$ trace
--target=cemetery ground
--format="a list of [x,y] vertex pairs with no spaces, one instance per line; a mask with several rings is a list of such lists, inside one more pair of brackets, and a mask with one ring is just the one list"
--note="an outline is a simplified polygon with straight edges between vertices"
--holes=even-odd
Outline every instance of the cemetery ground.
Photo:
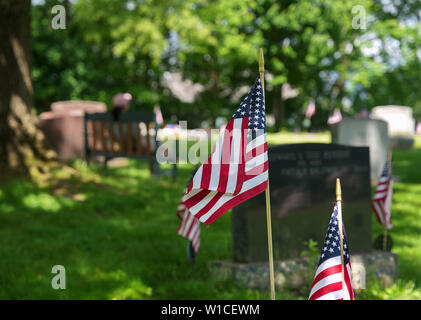
[[[187,240],[177,235],[176,230],[179,222],[175,212],[184,188],[192,170],[192,165],[180,165],[178,178],[174,183],[169,177],[151,178],[146,162],[130,161],[128,166],[103,168],[94,164],[87,166],[81,161],[74,161],[74,170],[62,170],[55,172],[53,178],[42,182],[32,182],[16,178],[3,183],[0,188],[0,299],[269,299],[269,293],[237,287],[230,282],[217,282],[210,277],[208,262],[212,260],[230,259],[232,251],[231,213],[227,213],[208,227],[202,224],[201,249],[194,267],[187,261],[186,248]],[[399,255],[399,280],[386,289],[377,283],[369,283],[367,289],[357,293],[356,299],[421,299],[421,169],[421,140],[418,136],[414,150],[393,151],[394,173],[399,179],[394,185],[392,212],[393,229],[389,232],[394,241],[393,251]],[[329,133],[311,134],[280,133],[267,135],[269,143],[313,142],[330,142]],[[63,265],[66,270],[66,290],[55,290],[51,288],[52,270],[53,265]],[[311,282],[299,292],[277,292],[277,299],[307,299]],[[383,232],[372,213],[374,238]],[[312,254],[319,255],[319,248]]]

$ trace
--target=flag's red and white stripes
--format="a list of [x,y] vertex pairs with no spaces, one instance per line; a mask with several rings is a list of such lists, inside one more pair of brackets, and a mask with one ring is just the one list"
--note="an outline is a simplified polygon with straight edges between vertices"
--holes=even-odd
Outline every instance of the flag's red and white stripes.
[[183,200],[185,204],[194,215],[204,223],[209,224],[214,221],[231,208],[251,198],[265,190],[267,186],[268,172],[268,159],[266,137],[265,133],[259,136],[247,144],[247,130],[248,117],[245,118],[235,119],[230,121],[220,137],[208,161],[201,166],[194,177],[190,186]]
[[262,88],[258,79],[250,92],[232,118],[221,133],[217,142],[208,160],[202,164],[194,176],[183,199],[184,203],[191,213],[197,217],[200,221],[209,224],[214,221],[231,208],[253,197],[267,189],[268,171],[268,159],[265,126],[265,117]]
[[198,253],[200,245],[200,224],[199,220],[192,215],[184,204],[180,203],[177,209],[177,215],[180,220],[180,224],[178,228],[177,227],[177,232],[179,235],[188,239],[191,241],[195,252]]
[[352,286],[352,271],[350,262],[345,265],[344,272],[344,284],[342,280],[341,256],[336,256],[329,259],[320,264],[317,270],[311,291],[309,300],[353,300],[354,298]]
[[224,130],[221,130],[220,136],[214,148],[210,157],[199,169],[196,173],[189,187],[188,192],[194,189],[201,189],[205,190],[231,193],[235,194],[238,193],[243,182],[243,176],[241,171],[244,171],[244,162],[243,151],[246,140],[244,133],[247,134],[248,118],[241,118],[237,119],[232,119],[227,125]]

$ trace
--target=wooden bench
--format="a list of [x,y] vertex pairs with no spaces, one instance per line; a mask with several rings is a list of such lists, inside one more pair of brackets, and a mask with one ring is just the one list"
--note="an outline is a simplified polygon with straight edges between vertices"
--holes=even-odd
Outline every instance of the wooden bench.
[[166,175],[170,174],[175,180],[177,172],[177,167],[175,163],[170,172],[161,170],[156,159],[156,151],[160,144],[156,139],[158,127],[155,120],[155,114],[138,111],[121,113],[117,120],[110,112],[102,113],[85,113],[84,122],[84,129],[85,153],[87,164],[91,157],[104,156],[104,167],[107,168],[107,163],[110,159],[118,157],[145,159],[149,161],[151,174],[156,175]]

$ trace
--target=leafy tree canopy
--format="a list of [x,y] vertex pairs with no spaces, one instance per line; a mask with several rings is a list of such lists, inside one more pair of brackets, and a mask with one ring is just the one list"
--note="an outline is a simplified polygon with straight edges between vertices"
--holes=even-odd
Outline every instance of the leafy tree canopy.
[[[51,29],[52,8],[58,1],[47,0],[42,4],[32,6],[33,72],[36,105],[39,111],[47,109],[52,101],[68,99],[90,99],[103,101],[110,105],[112,96],[118,92],[130,92],[139,102],[136,107],[151,109],[154,104],[159,103],[166,117],[174,115],[179,119],[186,119],[198,126],[202,120],[212,120],[221,115],[230,116],[238,100],[257,75],[257,48],[264,47],[267,76],[267,104],[269,111],[275,115],[278,128],[292,119],[300,124],[306,107],[311,98],[316,101],[317,109],[313,122],[315,128],[325,127],[328,114],[336,107],[349,114],[357,113],[363,107],[370,108],[383,104],[400,104],[414,107],[417,116],[421,117],[421,94],[417,84],[421,82],[420,61],[420,5],[418,1],[345,0],[299,0],[294,1],[258,0],[197,0],[137,0],[88,0],[64,1],[69,7],[67,27],[64,31]],[[165,85],[164,80],[169,73],[180,73],[182,77],[204,86],[193,103],[184,103],[178,100]],[[366,14],[366,29],[353,28],[352,23],[356,16],[355,6],[362,6]],[[282,86],[287,83],[298,90],[298,97],[288,100],[282,95]]]

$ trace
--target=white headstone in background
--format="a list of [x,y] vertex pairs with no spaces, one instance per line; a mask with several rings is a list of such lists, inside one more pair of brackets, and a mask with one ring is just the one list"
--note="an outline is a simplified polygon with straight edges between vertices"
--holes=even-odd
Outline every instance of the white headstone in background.
[[377,119],[381,119],[387,122],[389,127],[389,135],[391,142],[392,148],[404,149],[413,148],[415,129],[415,120],[412,114],[412,108],[405,106],[397,106],[391,105],[389,106],[378,106],[372,109],[372,114],[373,118]]
[[332,143],[354,146],[369,146],[370,162],[370,178],[372,186],[377,185],[379,179],[385,164],[389,147],[388,125],[384,120],[346,118],[341,121],[331,125]]

